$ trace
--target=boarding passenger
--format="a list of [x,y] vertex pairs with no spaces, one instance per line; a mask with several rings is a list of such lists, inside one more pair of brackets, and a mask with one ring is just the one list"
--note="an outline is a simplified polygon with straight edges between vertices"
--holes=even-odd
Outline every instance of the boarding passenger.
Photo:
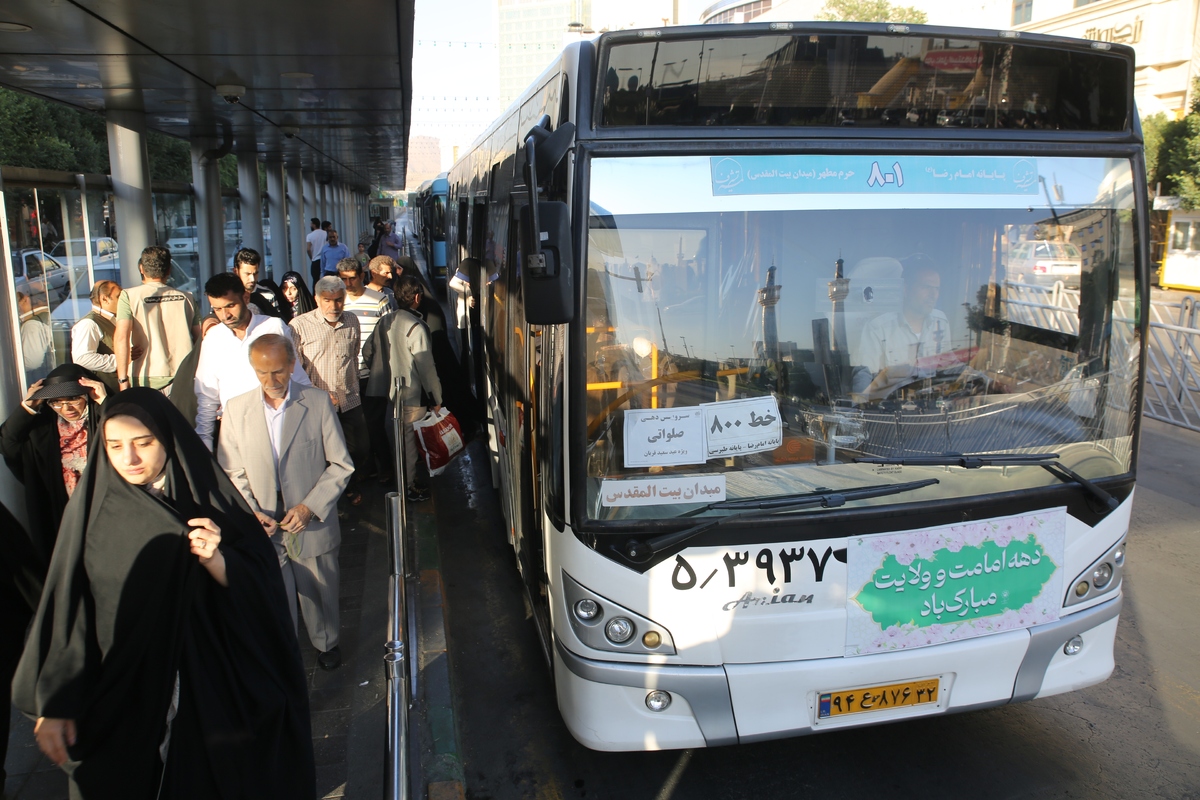
[[171,273],[171,256],[165,247],[152,246],[144,249],[138,262],[142,285],[121,291],[116,312],[114,339],[118,385],[123,390],[131,385],[152,387],[168,395],[180,362],[188,355],[199,336],[199,308],[192,295],[166,285]]
[[326,246],[327,238],[326,231],[322,228],[320,219],[314,216],[310,221],[311,230],[306,237],[306,252],[311,262],[311,279],[314,285],[321,275],[321,254]]
[[[223,325],[213,329],[206,338],[199,357],[194,382],[197,399],[196,432],[207,447],[213,449],[219,412],[227,401],[256,387],[257,379],[248,361],[248,347],[253,340],[266,333],[275,333],[291,338],[291,331],[280,319],[263,315],[253,315],[248,306],[248,296],[240,279],[231,273],[217,273],[205,283],[205,291],[214,315]],[[294,379],[305,384],[310,381],[298,367]]]
[[62,515],[86,465],[102,403],[107,395],[106,388],[94,373],[75,364],[64,364],[51,371],[47,377],[31,384],[21,404],[0,427],[0,453],[14,476],[23,484],[29,530],[37,547],[43,570],[50,560]]
[[[352,257],[347,246],[339,241],[339,232],[331,228],[327,232],[328,239],[326,245],[321,254],[321,276],[336,275],[339,261]],[[314,297],[316,293],[314,283]]]
[[341,536],[336,505],[355,469],[327,393],[315,387],[302,385],[290,379],[297,361],[295,346],[285,336],[269,335],[257,339],[250,347],[249,359],[260,387],[229,401],[217,452],[219,462],[252,508],[263,530],[270,536],[282,571],[293,625],[298,626],[297,602],[322,669],[331,670],[340,666],[339,631],[339,577],[338,554]]
[[[412,424],[428,413],[422,394],[431,397],[434,411],[440,409],[442,402],[442,387],[434,361],[433,350],[429,328],[419,310],[424,288],[418,279],[406,274],[397,283],[397,300],[402,308],[386,318],[386,328],[378,328],[388,339],[388,378],[389,403],[385,416],[390,426],[394,417],[392,409],[396,403],[403,403],[402,430],[405,442],[406,470],[406,491],[408,499],[415,502],[427,500],[431,495],[428,488],[416,480],[417,447]],[[394,378],[402,378],[402,386],[397,395]],[[394,441],[394,435],[388,438]]]
[[287,303],[283,302],[278,288],[271,280],[264,278],[260,279],[262,267],[262,256],[253,248],[240,248],[235,255],[233,271],[242,281],[246,291],[250,294],[249,305],[256,313],[282,318],[285,322],[290,321],[290,309]]
[[[71,329],[71,358],[72,362],[95,373],[111,393],[119,391],[116,372],[115,338],[116,332],[115,318],[121,291],[120,285],[113,281],[103,280],[95,282],[90,294],[92,310],[82,317]],[[135,359],[142,354],[136,350],[130,354]]]
[[300,274],[294,271],[286,272],[281,281],[281,290],[285,301],[289,304],[292,318],[316,309],[315,301],[311,292]]
[[[375,256],[368,264],[369,281],[366,287],[383,294],[388,298],[390,310],[397,310],[394,292],[390,286],[396,269],[396,262],[389,256]],[[364,336],[364,341],[369,337]]]
[[34,719],[38,748],[69,774],[72,798],[315,798],[315,772],[306,681],[276,553],[241,495],[166,397],[148,388],[133,388],[108,399],[97,432],[101,438],[68,505],[27,646],[13,681],[13,704]]
[[384,223],[383,228],[383,234],[379,240],[378,255],[383,256],[387,256],[393,259],[398,259],[401,254],[401,249],[403,242],[400,236],[394,232],[394,227],[393,222],[389,221]]
[[[298,355],[297,364],[316,387],[328,393],[342,427],[352,457],[357,465],[365,467],[369,458],[366,424],[361,405],[359,374],[361,337],[360,318],[345,308],[347,300],[347,286],[339,276],[325,276],[316,285],[317,309],[292,320],[291,327]],[[353,505],[361,504],[362,494],[356,487],[346,491],[347,500]],[[348,273],[359,267],[354,259],[344,259],[341,263]],[[359,480],[366,475],[357,475]],[[358,279],[361,288],[361,274]]]

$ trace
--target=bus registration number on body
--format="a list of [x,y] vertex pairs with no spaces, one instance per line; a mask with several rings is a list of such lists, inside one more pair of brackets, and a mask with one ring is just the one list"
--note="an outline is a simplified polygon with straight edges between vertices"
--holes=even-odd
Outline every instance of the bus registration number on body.
[[846,715],[936,703],[939,698],[939,678],[922,680],[819,694],[818,719],[826,719]]

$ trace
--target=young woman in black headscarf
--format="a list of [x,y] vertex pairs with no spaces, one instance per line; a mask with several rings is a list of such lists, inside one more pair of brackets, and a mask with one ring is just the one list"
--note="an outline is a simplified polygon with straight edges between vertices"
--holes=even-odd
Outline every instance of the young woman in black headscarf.
[[34,732],[41,750],[70,774],[72,798],[245,798],[314,798],[315,776],[305,678],[275,551],[245,501],[177,410],[158,391],[136,387],[110,398],[104,408],[91,458],[67,508],[31,633],[13,684],[15,706],[38,720]]
[[293,271],[289,271],[283,275],[281,282],[281,290],[285,302],[289,303],[292,311],[292,318],[316,309],[316,305],[313,295],[300,273]]
[[24,485],[29,532],[44,571],[49,561],[63,512],[84,468],[106,390],[96,374],[74,364],[64,364],[54,369],[43,379],[32,384],[22,402],[0,428],[0,453],[14,475]]

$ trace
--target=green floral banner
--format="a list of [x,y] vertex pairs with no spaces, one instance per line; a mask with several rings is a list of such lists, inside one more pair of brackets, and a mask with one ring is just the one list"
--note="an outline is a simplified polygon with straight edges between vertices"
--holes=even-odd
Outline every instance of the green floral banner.
[[1062,603],[1060,566],[1063,561],[1065,533],[1065,508],[1045,512],[895,534],[848,539],[847,555],[850,597],[848,604],[846,654],[853,655],[922,646],[1033,626],[1057,620]]

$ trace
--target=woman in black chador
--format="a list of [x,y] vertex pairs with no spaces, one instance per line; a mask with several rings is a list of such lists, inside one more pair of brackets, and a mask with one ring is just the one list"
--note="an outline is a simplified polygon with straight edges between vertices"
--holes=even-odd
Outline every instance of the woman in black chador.
[[259,522],[203,444],[166,397],[151,389],[135,387],[107,400],[87,467],[66,508],[45,588],[14,683],[14,705],[37,720],[35,732],[40,748],[71,775],[71,798],[142,798],[307,799],[315,796],[315,776],[305,678],[276,555]]

